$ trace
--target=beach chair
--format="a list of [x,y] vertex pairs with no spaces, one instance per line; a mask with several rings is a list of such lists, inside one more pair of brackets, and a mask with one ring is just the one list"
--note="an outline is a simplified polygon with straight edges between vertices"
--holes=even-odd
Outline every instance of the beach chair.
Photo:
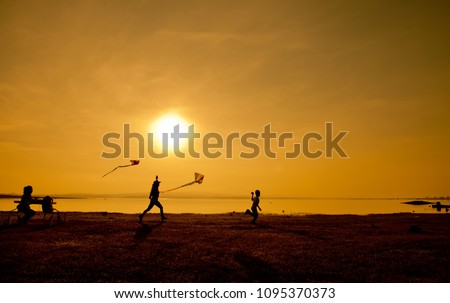
[[44,217],[44,222],[46,221],[46,217],[48,214],[49,218],[48,221],[51,226],[53,222],[53,215],[56,214],[57,216],[57,223],[64,223],[66,219],[66,213],[61,212],[57,210],[57,209],[53,207],[53,204],[56,204],[50,196],[45,196],[47,197],[44,197],[41,203]]

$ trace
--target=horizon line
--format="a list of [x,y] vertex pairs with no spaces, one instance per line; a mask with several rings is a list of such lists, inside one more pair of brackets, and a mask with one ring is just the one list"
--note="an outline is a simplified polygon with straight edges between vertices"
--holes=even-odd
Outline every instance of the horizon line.
[[[450,196],[437,196],[429,197],[431,196],[415,197],[353,197],[337,196],[333,197],[293,196],[275,196],[264,196],[264,199],[291,199],[308,200],[306,199],[315,200],[421,200],[425,199],[432,200],[450,200]],[[68,194],[53,194],[48,196],[50,196],[55,199],[77,199],[100,198],[147,198],[148,193],[127,193],[107,194],[85,193],[72,193]],[[247,195],[233,195],[209,193],[207,194],[193,195],[191,194],[187,195],[179,194],[175,195],[169,194],[170,198],[176,198],[174,199],[185,198],[210,199],[244,199],[248,198]],[[0,193],[0,199],[19,198],[23,195],[14,193]],[[38,195],[36,197],[46,196],[48,195]]]

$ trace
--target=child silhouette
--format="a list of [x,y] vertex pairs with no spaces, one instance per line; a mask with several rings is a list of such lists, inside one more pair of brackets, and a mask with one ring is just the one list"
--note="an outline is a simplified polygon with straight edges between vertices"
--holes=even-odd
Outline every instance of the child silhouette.
[[259,189],[258,191],[257,189],[254,194],[254,192],[251,192],[252,197],[251,198],[252,202],[253,201],[251,209],[251,212],[248,208],[245,213],[246,214],[253,216],[253,220],[251,222],[252,224],[256,224],[256,221],[258,217],[258,208],[261,212],[262,210],[259,206],[260,199],[259,201],[260,193]]
[[17,208],[19,211],[25,214],[23,218],[22,219],[22,223],[26,223],[28,222],[30,218],[34,216],[36,212],[30,208],[30,204],[31,204],[37,200],[33,198],[32,199],[32,194],[33,190],[32,186],[25,186],[23,190],[23,194],[21,198],[21,200]]

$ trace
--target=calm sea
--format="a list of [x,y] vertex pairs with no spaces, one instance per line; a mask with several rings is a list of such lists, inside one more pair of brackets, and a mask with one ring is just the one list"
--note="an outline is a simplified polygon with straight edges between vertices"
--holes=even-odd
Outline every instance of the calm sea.
[[[405,212],[426,213],[434,213],[438,212],[429,205],[414,206],[401,203],[409,200],[385,199],[277,199],[263,198],[260,203],[262,210],[262,214],[353,214],[357,215],[374,214],[381,214]],[[199,199],[189,198],[160,198],[160,202],[163,204],[165,213],[191,213],[212,214],[236,212],[243,212],[250,207],[252,202],[248,199],[218,199],[211,198],[207,199],[203,198]],[[56,204],[55,206],[59,211],[102,212],[116,212],[133,214],[142,212],[148,205],[149,200],[145,198],[88,198],[84,199],[55,199]],[[17,204],[12,203],[14,199],[0,199],[0,211],[7,211],[12,210]],[[32,205],[33,209],[40,210],[40,205]],[[151,212],[158,212],[158,209],[152,209]],[[445,213],[445,208],[440,212]]]

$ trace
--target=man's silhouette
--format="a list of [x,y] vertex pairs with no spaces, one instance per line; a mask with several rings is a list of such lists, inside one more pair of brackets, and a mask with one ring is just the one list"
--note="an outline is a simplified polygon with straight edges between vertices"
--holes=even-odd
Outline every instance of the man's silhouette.
[[156,180],[154,181],[149,195],[150,203],[147,209],[145,209],[143,213],[139,216],[139,223],[141,223],[143,218],[147,212],[151,210],[153,206],[157,206],[160,210],[161,218],[161,220],[167,220],[167,219],[164,215],[163,211],[163,207],[159,201],[158,202],[159,194],[159,187],[160,181],[158,180],[158,176],[156,176]]

